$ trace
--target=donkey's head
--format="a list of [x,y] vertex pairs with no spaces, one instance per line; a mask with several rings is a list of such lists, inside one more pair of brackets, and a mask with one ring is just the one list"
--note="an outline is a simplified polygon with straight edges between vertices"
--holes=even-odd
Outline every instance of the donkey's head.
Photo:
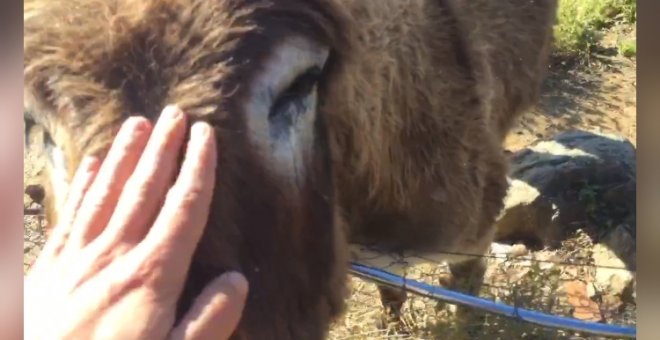
[[105,152],[120,124],[132,114],[155,120],[166,104],[178,104],[191,118],[209,121],[216,129],[219,157],[215,192],[207,228],[196,254],[180,305],[183,310],[208,280],[229,269],[244,271],[252,289],[239,333],[259,338],[316,338],[325,332],[329,318],[340,310],[344,268],[340,222],[336,216],[331,164],[324,117],[318,113],[326,91],[332,84],[349,47],[343,14],[328,0],[27,0],[25,7],[25,104],[28,117],[38,128],[43,154],[47,160],[46,195],[47,215],[51,224],[57,221],[57,208],[66,195],[68,183],[83,155]]

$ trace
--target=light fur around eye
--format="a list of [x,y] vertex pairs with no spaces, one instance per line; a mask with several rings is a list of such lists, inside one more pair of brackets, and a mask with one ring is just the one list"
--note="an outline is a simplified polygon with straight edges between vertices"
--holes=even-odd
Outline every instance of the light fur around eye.
[[273,53],[263,66],[264,71],[250,85],[251,91],[250,98],[245,107],[247,128],[250,139],[256,149],[270,164],[284,180],[297,182],[304,178],[304,165],[312,150],[317,103],[316,82],[313,78],[308,79],[307,75],[312,76],[311,70],[316,70],[319,74],[329,55],[329,50],[304,38],[293,37],[286,40],[274,49]]

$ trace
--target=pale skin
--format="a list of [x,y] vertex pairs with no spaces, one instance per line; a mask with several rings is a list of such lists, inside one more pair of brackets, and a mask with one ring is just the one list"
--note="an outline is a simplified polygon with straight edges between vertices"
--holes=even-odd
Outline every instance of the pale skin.
[[124,123],[104,160],[92,157],[83,160],[72,182],[67,199],[60,211],[58,222],[42,252],[25,279],[25,309],[24,336],[30,339],[227,339],[239,322],[248,289],[246,279],[239,273],[228,273],[209,283],[180,323],[174,327],[176,303],[182,289],[191,258],[206,223],[214,186],[217,153],[213,129],[207,123],[197,122],[192,127],[183,165],[177,177],[177,155],[182,146],[187,126],[186,117],[177,107],[168,106],[153,128],[149,120],[133,116]]

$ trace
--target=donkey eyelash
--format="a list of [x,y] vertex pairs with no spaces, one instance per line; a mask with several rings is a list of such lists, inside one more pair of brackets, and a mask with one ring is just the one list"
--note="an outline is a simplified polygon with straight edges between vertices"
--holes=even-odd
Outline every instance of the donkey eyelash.
[[296,78],[288,87],[288,88],[279,95],[273,105],[268,118],[271,118],[283,112],[287,105],[289,105],[297,100],[307,97],[318,83],[321,77],[321,68],[317,66],[312,66]]

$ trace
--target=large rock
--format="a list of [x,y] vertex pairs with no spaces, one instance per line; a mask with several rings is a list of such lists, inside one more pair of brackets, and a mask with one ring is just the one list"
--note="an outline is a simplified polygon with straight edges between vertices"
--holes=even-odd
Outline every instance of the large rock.
[[510,187],[505,202],[505,207],[498,220],[498,240],[505,242],[525,241],[540,246],[556,246],[566,234],[584,226],[588,222],[602,227],[602,235],[596,235],[597,239],[606,235],[609,229],[625,224],[629,226],[630,238],[634,240],[636,197],[635,193],[636,183],[635,148],[629,141],[617,136],[581,131],[573,131],[560,134],[551,139],[540,141],[511,155],[510,178]]
[[631,272],[625,269],[627,264],[613,250],[606,246],[601,244],[595,244],[592,257],[596,267],[595,280],[596,288],[605,296],[610,296],[626,300],[631,298],[633,295],[635,275]]

